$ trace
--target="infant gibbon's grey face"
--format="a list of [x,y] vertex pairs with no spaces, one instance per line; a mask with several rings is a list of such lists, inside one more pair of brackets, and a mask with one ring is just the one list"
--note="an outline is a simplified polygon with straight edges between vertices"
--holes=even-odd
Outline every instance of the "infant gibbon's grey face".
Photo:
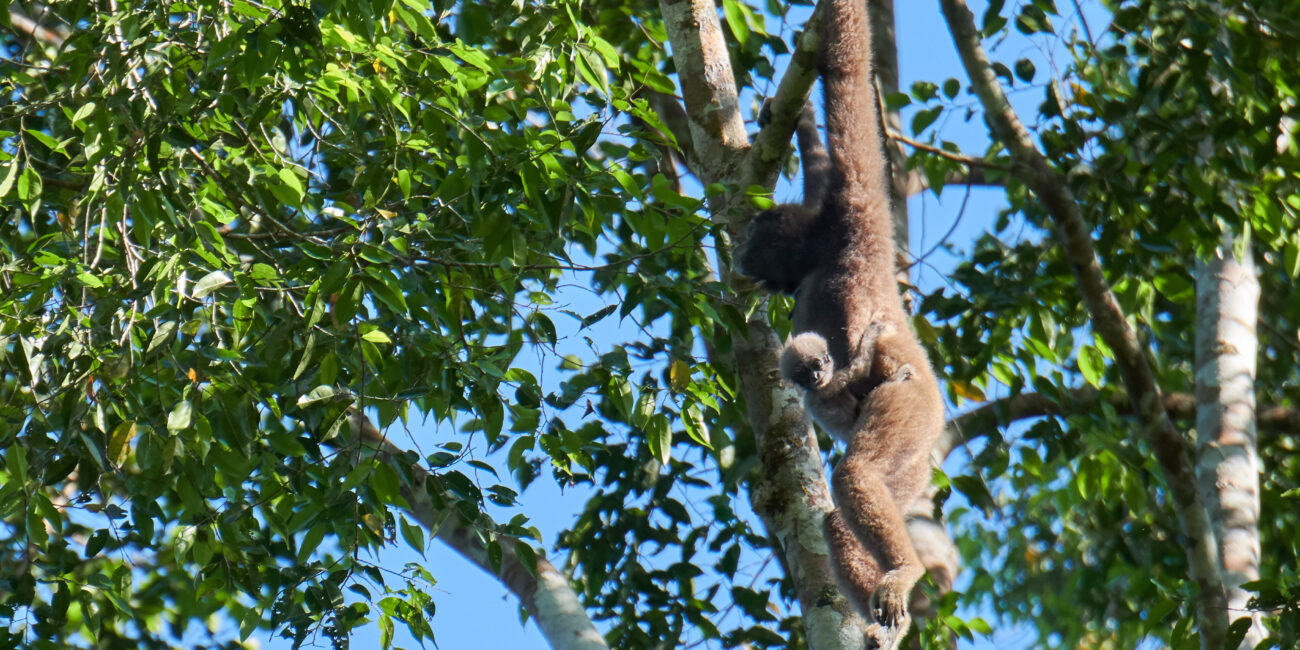
[[829,354],[825,339],[817,333],[805,332],[791,339],[782,353],[780,363],[781,374],[785,379],[806,390],[820,389],[829,383],[834,371],[834,364]]

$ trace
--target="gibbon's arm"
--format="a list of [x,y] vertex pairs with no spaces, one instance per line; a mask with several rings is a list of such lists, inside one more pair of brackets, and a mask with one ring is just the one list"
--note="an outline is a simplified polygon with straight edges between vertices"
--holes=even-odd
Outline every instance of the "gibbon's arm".
[[848,7],[850,0],[825,0],[829,10],[822,21],[823,41],[819,65],[823,81],[827,142],[831,170],[829,195],[833,208],[844,216],[839,221],[852,245],[852,254],[863,258],[876,272],[865,278],[876,300],[898,292],[892,271],[896,263],[887,160],[883,146],[879,108],[871,67],[870,23],[865,7]]
[[829,188],[831,171],[831,162],[817,128],[817,122],[814,108],[810,102],[805,105],[796,128],[796,140],[803,170],[803,198],[802,205],[809,210],[821,210]]
[[836,368],[826,386],[820,391],[826,394],[836,393],[848,389],[850,384],[856,380],[868,377],[871,373],[878,353],[877,342],[880,336],[889,334],[895,331],[894,325],[886,320],[877,320],[871,322],[864,330],[848,368]]
[[[803,198],[800,204],[809,211],[817,211],[821,209],[827,194],[830,182],[831,162],[818,130],[816,114],[812,102],[806,102],[800,114],[795,130],[797,147],[803,172]],[[771,122],[772,99],[767,97],[762,104],[756,122],[761,129]]]
[[[735,261],[737,270],[755,280],[767,290],[774,293],[793,294],[817,265],[825,237],[821,230],[820,215],[830,183],[829,168],[830,162],[817,130],[815,114],[810,104],[806,104],[796,127],[797,142],[804,167],[804,196],[801,203],[783,203],[760,213],[750,221],[745,239],[736,250]],[[771,118],[771,99],[763,104],[758,116],[759,126],[765,125]]]

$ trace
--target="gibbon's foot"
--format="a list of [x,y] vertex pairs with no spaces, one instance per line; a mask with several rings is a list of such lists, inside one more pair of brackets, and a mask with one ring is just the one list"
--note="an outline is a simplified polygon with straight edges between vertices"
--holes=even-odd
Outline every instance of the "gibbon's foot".
[[894,374],[890,377],[890,381],[907,381],[913,378],[914,374],[914,369],[912,365],[906,363],[901,365],[895,370]]
[[911,586],[914,581],[907,581],[903,575],[897,570],[892,570],[885,573],[872,596],[870,605],[871,611],[876,621],[881,624],[893,628],[899,628],[908,617],[907,602]]
[[869,623],[865,632],[866,641],[865,646],[868,650],[897,650],[905,637],[910,626],[910,620],[906,620],[903,626],[895,627],[884,626],[878,623]]
[[897,650],[908,628],[894,628],[875,623],[869,623],[865,632],[866,642],[864,646],[867,650]]

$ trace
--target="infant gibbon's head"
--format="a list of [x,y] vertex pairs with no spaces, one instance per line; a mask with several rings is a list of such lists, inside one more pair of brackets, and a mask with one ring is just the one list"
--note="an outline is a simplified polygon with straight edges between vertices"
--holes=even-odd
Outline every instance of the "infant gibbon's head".
[[834,371],[834,363],[830,355],[826,341],[821,335],[813,332],[805,332],[791,338],[786,344],[780,357],[780,370],[783,378],[806,390],[818,389],[829,383]]

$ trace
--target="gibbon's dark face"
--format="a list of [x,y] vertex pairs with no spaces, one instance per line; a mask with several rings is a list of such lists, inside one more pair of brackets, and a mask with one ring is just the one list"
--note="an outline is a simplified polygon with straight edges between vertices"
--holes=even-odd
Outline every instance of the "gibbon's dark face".
[[829,381],[831,374],[830,368],[831,364],[829,357],[813,357],[804,360],[804,363],[795,366],[792,370],[791,381],[805,390],[815,389],[825,385]]

